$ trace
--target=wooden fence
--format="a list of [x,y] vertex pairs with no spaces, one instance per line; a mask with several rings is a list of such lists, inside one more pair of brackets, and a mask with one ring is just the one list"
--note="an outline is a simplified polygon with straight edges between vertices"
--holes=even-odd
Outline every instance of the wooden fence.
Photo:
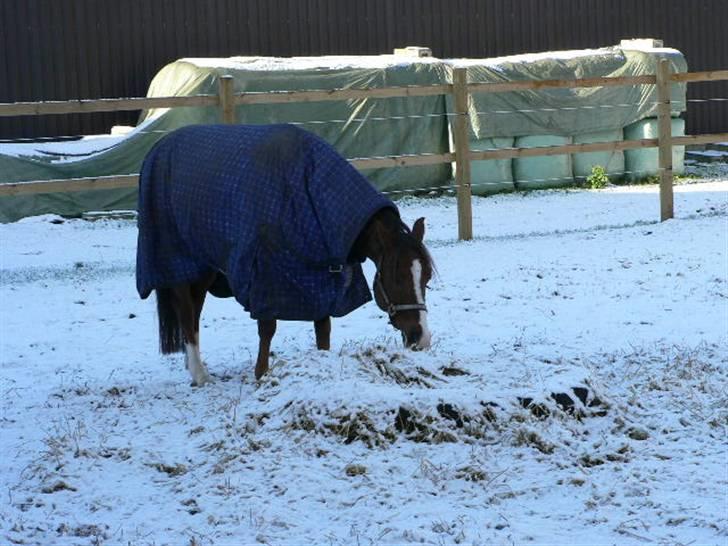
[[[728,133],[672,137],[671,130],[670,84],[728,80],[728,70],[671,74],[669,60],[662,59],[656,74],[630,77],[527,81],[496,83],[467,83],[465,68],[455,68],[452,84],[390,88],[238,93],[233,93],[233,77],[221,76],[218,94],[182,97],[108,99],[0,104],[0,117],[28,115],[69,114],[198,106],[219,107],[224,123],[235,123],[235,106],[245,104],[279,104],[283,103],[332,101],[371,98],[416,97],[453,94],[455,107],[454,138],[454,152],[440,154],[410,155],[349,159],[357,169],[418,166],[454,162],[456,166],[455,188],[457,192],[459,240],[470,240],[473,236],[472,223],[470,161],[558,155],[603,151],[617,151],[657,147],[659,155],[660,189],[660,217],[663,221],[673,217],[673,182],[672,147],[728,141]],[[468,105],[470,94],[554,88],[599,87],[620,85],[657,85],[659,138],[528,148],[510,148],[495,150],[473,151],[469,149],[469,126]],[[133,187],[138,184],[138,175],[126,175],[71,179],[0,183],[0,196]]]

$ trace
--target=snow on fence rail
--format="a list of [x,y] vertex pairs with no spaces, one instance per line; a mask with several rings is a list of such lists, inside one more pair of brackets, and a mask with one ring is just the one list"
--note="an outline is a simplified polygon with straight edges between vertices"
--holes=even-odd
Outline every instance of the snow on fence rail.
[[[669,84],[728,80],[728,70],[672,74],[669,61],[664,59],[659,62],[657,75],[558,80],[541,80],[495,83],[467,83],[467,68],[454,68],[452,84],[366,89],[343,89],[308,91],[282,91],[243,93],[234,94],[232,76],[221,76],[218,94],[180,97],[128,98],[40,102],[0,103],[0,117],[140,110],[144,109],[212,106],[220,108],[224,123],[235,123],[235,106],[246,104],[272,104],[331,101],[371,98],[418,97],[438,95],[453,95],[455,107],[453,132],[455,152],[441,154],[397,155],[382,157],[355,158],[348,160],[358,169],[419,166],[454,162],[456,166],[455,184],[458,207],[458,236],[462,241],[473,238],[472,227],[470,161],[573,154],[585,152],[610,151],[657,147],[659,152],[661,221],[674,217],[673,200],[672,146],[713,143],[728,140],[728,133],[672,137]],[[496,150],[470,151],[468,135],[468,103],[471,94],[555,88],[600,87],[620,85],[657,85],[659,138],[528,148],[508,148]],[[0,183],[0,196],[135,187],[138,183],[138,174],[114,176],[4,183]]]

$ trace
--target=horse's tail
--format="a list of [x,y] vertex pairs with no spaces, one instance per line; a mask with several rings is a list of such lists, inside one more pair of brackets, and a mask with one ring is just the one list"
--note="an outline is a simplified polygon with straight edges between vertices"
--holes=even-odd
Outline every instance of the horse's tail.
[[163,354],[167,354],[181,352],[184,347],[184,338],[179,319],[173,305],[173,294],[172,289],[166,288],[164,289],[156,289],[157,309],[158,314],[159,332],[160,349]]

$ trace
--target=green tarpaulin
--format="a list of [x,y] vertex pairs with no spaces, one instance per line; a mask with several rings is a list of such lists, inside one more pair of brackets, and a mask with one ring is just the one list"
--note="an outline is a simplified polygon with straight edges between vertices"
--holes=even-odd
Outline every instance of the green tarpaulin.
[[[467,66],[469,81],[478,82],[654,74],[658,58],[669,57],[676,72],[686,70],[685,60],[676,50],[658,49],[630,51],[617,47],[589,51],[549,53],[480,60],[444,60],[395,56],[296,58],[287,59],[239,57],[227,59],[182,59],[164,67],[151,82],[148,97],[217,94],[220,75],[233,75],[235,92],[377,88],[451,83],[453,66]],[[440,154],[449,150],[448,120],[453,112],[450,97],[438,96],[237,106],[236,113],[238,123],[296,123],[328,140],[347,158],[429,153]],[[470,104],[471,142],[492,143],[492,138],[517,138],[548,135],[575,136],[623,127],[656,113],[653,85],[578,89],[556,89],[489,94],[474,94]],[[183,125],[221,122],[219,107],[185,107],[141,112],[139,127],[124,137],[89,142],[90,150],[77,151],[79,143],[0,145],[0,181],[6,182],[128,174],[137,173],[147,151],[162,135]],[[12,221],[25,216],[47,213],[75,215],[92,210],[135,209],[136,190],[124,189],[16,196],[0,198],[0,221]],[[446,186],[451,183],[452,166],[447,165],[369,170],[364,173],[383,191],[400,192]],[[512,187],[513,176],[508,161],[493,163],[493,173],[486,162],[479,162],[474,172],[483,179],[482,192]],[[684,110],[685,85],[673,85],[673,109],[676,114]]]
[[[657,114],[657,94],[655,85],[621,85],[605,87],[556,88],[496,93],[473,93],[469,106],[470,120],[474,138],[556,135],[571,137],[583,134],[624,128],[631,123]],[[655,75],[660,58],[670,59],[672,72],[684,72],[688,69],[684,57],[674,49],[656,48],[648,50],[630,50],[616,47],[593,50],[567,51],[477,60],[467,59],[450,61],[450,66],[467,68],[468,83],[493,83],[535,80],[561,80],[589,78]],[[675,116],[685,110],[686,84],[672,84],[672,110]]]

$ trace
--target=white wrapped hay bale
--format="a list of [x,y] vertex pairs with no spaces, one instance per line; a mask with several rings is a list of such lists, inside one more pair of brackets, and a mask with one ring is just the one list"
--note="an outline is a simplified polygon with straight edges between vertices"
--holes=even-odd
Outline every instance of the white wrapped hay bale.
[[[571,156],[563,155],[533,157],[529,158],[516,158],[513,162],[514,181],[516,189],[539,189],[560,187],[573,183],[573,173]],[[567,145],[572,143],[572,138],[552,135],[540,135],[518,137],[515,142],[516,148],[529,148]]]
[[[471,172],[472,194],[477,195],[487,195],[507,191],[511,191],[515,189],[513,177],[512,160],[508,159],[502,159],[475,161],[471,161]],[[491,138],[471,139],[469,145],[471,151],[479,151],[510,148],[514,147],[515,138]]]
[[[621,179],[625,170],[625,162],[624,151],[613,151],[591,152],[575,154],[572,156],[573,170],[574,177],[578,180],[583,180],[592,174],[593,167],[598,166],[604,167],[611,180]],[[604,142],[618,142],[623,140],[623,132],[620,130],[612,130],[589,133],[575,136],[573,140],[575,144],[601,143]]]
[[[658,148],[644,148],[646,149],[625,150],[625,166],[628,173],[625,178],[630,181],[641,180],[659,173],[659,155]],[[652,139],[658,138],[659,134],[658,122],[656,118],[646,118],[624,128],[624,140]],[[672,155],[673,169],[674,174],[682,174],[684,170],[684,164],[685,146],[674,146]],[[685,120],[678,118],[672,118],[672,136],[685,136]]]

